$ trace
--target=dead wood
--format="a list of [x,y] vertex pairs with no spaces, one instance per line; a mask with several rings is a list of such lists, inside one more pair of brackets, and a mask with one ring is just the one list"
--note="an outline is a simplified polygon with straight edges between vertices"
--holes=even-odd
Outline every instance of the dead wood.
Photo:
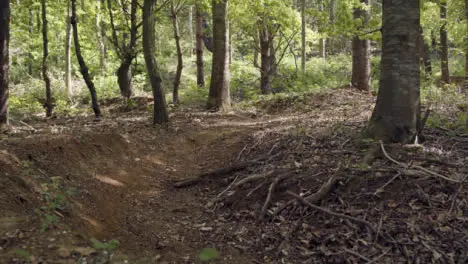
[[326,183],[322,185],[320,189],[316,192],[304,198],[304,199],[310,203],[316,204],[318,203],[328,195],[334,188],[341,178],[335,173],[329,179]]
[[382,141],[378,141],[380,142],[381,149],[386,158],[392,162],[406,169],[408,169],[412,167],[427,174],[440,178],[453,183],[459,183],[459,181],[429,170],[420,166],[411,164],[405,164],[394,159],[389,155],[385,149],[385,148]]
[[302,197],[292,192],[288,191],[287,193],[292,196],[296,198],[297,200],[310,207],[317,210],[327,214],[333,216],[344,219],[347,219],[363,226],[368,227],[374,234],[376,231],[373,224],[367,221],[354,217],[339,213],[333,212],[329,210],[319,206],[312,204]]
[[[322,185],[318,191],[304,198],[304,199],[310,203],[315,204],[316,204],[322,201],[334,188],[341,178],[337,176],[337,172],[331,176],[327,182]],[[273,214],[274,216],[278,215],[285,209],[289,206],[293,204],[295,200],[292,200],[276,209],[274,213]],[[323,173],[321,172],[317,174],[315,175],[317,176]]]
[[225,177],[231,175],[231,174],[245,169],[249,167],[259,163],[259,160],[252,160],[254,161],[249,161],[236,164],[230,166],[225,168],[216,169],[216,170],[205,173],[202,174],[195,178],[191,179],[182,180],[177,182],[173,184],[173,187],[178,188],[183,188],[190,187],[194,185],[196,185],[206,180],[215,178],[220,177]]
[[270,185],[269,188],[267,197],[262,208],[262,210],[260,218],[263,219],[266,215],[268,208],[271,202],[271,199],[278,183],[289,176],[291,175],[289,174],[291,173],[287,172],[277,176]]

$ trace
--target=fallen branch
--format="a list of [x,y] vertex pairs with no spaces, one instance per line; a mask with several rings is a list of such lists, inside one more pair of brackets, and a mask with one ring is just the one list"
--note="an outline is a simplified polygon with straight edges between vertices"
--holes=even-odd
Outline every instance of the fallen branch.
[[192,186],[197,184],[208,179],[218,177],[222,177],[245,169],[251,166],[259,163],[259,160],[253,160],[255,161],[244,162],[239,164],[235,164],[229,167],[219,169],[206,173],[202,174],[197,177],[192,179],[182,180],[175,183],[172,185],[176,188],[183,188]]
[[299,201],[308,206],[312,208],[327,214],[333,216],[344,219],[347,219],[354,222],[366,227],[367,227],[374,233],[376,232],[373,224],[367,221],[340,213],[333,212],[329,210],[313,204],[309,202],[302,197],[290,191],[287,191],[288,194],[294,197]]
[[340,177],[339,178],[335,172],[329,179],[326,183],[322,185],[320,189],[316,192],[304,198],[304,199],[310,203],[315,204],[319,203],[326,196],[331,192],[339,181]]
[[368,262],[367,263],[367,264],[371,264],[376,262],[387,254],[392,250],[392,247],[391,247],[388,249],[383,253],[375,258]]
[[360,258],[361,259],[369,263],[369,262],[373,261],[372,260],[362,255],[357,252],[347,249],[344,249],[345,252],[353,255]]
[[[305,198],[308,202],[313,203],[315,204],[320,202],[333,188],[331,187],[335,186],[339,179],[336,175],[335,173],[325,184],[323,184],[317,192],[306,197]],[[279,207],[274,211],[273,216],[279,215],[281,212],[289,206],[293,204],[295,200],[292,200]],[[318,173],[311,176],[309,177],[315,177],[319,175],[323,174],[323,172]]]
[[270,184],[267,197],[262,208],[262,210],[260,218],[263,219],[266,215],[268,208],[270,204],[273,193],[278,183],[287,177],[290,176],[289,172],[286,172],[276,177],[274,181]]
[[459,183],[459,181],[455,180],[435,172],[429,170],[417,165],[409,164],[407,165],[392,158],[386,151],[382,141],[379,141],[381,148],[382,151],[386,158],[390,160],[392,162],[406,169],[408,169],[412,167],[428,174],[454,183]]
[[271,170],[267,172],[266,173],[254,174],[247,177],[241,180],[235,184],[235,187],[238,187],[249,182],[253,181],[257,179],[260,179],[265,178],[269,176],[275,172],[275,170]]
[[374,195],[378,195],[379,193],[384,192],[385,187],[389,185],[391,183],[397,178],[400,177],[401,173],[402,172],[398,172],[398,173],[382,186],[375,191],[374,194]]

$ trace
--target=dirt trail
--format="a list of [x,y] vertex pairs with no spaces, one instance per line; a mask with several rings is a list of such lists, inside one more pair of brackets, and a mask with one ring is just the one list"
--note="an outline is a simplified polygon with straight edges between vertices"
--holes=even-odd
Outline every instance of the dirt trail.
[[[3,155],[2,162],[14,165],[9,173],[3,169],[0,174],[21,174],[19,178],[24,180],[24,190],[5,190],[5,195],[0,203],[2,211],[9,212],[9,219],[16,219],[12,225],[3,227],[1,231],[5,236],[0,242],[2,260],[20,264],[24,258],[51,263],[79,262],[86,258],[87,263],[103,263],[108,258],[90,247],[90,240],[94,238],[102,241],[119,240],[120,246],[112,257],[112,263],[123,263],[128,260],[132,263],[196,263],[201,249],[208,247],[215,247],[221,255],[218,263],[252,263],[252,258],[247,253],[226,244],[222,237],[214,238],[211,233],[216,216],[206,207],[208,186],[181,190],[173,189],[172,182],[197,176],[202,173],[226,166],[241,152],[252,134],[267,129],[280,129],[297,121],[298,117],[275,117],[257,118],[242,114],[188,114],[180,113],[174,116],[171,128],[157,129],[147,125],[147,118],[138,118],[137,113],[131,114],[96,124],[78,120],[71,125],[67,122],[51,121],[47,124],[32,124],[38,130],[33,134],[19,132],[8,139],[0,142]],[[61,191],[74,188],[78,193],[67,198],[72,202],[69,208],[54,211],[59,217],[59,222],[49,225],[47,232],[41,233],[37,227],[44,217],[32,212],[40,207],[42,188],[40,184],[48,183],[50,193],[59,192],[50,186],[53,177],[59,177]],[[19,208],[15,193],[19,193],[25,203]],[[21,247],[27,254],[26,258],[17,252]],[[2,187],[9,186],[12,182],[3,182]]]
[[[361,131],[371,112],[374,98],[345,89],[330,92],[258,103],[250,110],[221,114],[199,112],[193,109],[180,109],[171,113],[171,125],[165,128],[150,127],[146,107],[125,113],[109,111],[107,118],[97,124],[84,117],[44,120],[13,128],[12,133],[0,142],[0,263],[199,263],[199,252],[204,248],[216,248],[220,254],[219,258],[209,263],[358,263],[379,258],[373,263],[428,263],[452,259],[465,264],[468,237],[466,187],[422,174],[394,175],[402,170],[374,151],[375,144],[362,140]],[[448,135],[443,131],[429,129],[423,152],[389,145],[389,154],[401,161],[410,161],[459,180],[467,174],[465,137]],[[331,210],[354,216],[379,226],[380,239],[351,222],[318,212],[291,200],[286,192],[313,194],[334,175],[340,178],[340,183],[322,198],[322,205]],[[176,189],[172,183],[260,157],[267,157],[261,164],[187,188]],[[286,175],[266,208],[270,217],[263,221],[258,220],[274,180],[282,176]],[[251,178],[255,180],[232,191],[229,184]],[[291,205],[276,215],[270,213],[283,205]],[[113,239],[121,242],[115,250]],[[453,146],[450,152],[443,151],[447,146]]]

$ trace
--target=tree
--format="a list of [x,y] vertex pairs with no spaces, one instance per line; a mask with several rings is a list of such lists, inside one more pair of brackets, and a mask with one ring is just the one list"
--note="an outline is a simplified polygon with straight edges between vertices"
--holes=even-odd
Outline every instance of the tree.
[[[465,40],[465,85],[468,90],[468,33],[466,33]],[[465,0],[465,24],[468,31],[468,0]]]
[[48,66],[47,62],[49,54],[48,43],[48,24],[47,15],[46,0],[41,0],[42,27],[43,45],[43,51],[42,72],[42,76],[45,84],[46,96],[44,106],[46,110],[46,117],[51,117],[52,115],[53,107],[51,87],[51,83],[50,78],[48,74]]
[[306,0],[301,0],[301,69],[303,74],[305,73],[306,55],[306,18],[305,14],[306,8]]
[[228,23],[227,19],[228,9],[228,0],[213,0],[212,4],[213,20],[213,56],[211,80],[208,102],[207,103],[207,109],[213,111],[226,110],[230,108],[229,77],[229,64]]
[[[319,39],[319,52],[321,58],[322,56],[323,60],[326,60],[326,38],[323,37]],[[324,5],[323,1],[325,0],[320,0],[319,6],[320,11],[323,11],[324,9]]]
[[443,23],[440,29],[440,45],[439,49],[440,49],[441,71],[441,80],[446,84],[450,83],[449,69],[448,60],[448,44],[447,21],[447,0],[440,0],[440,17]]
[[419,58],[416,45],[419,37],[420,15],[420,0],[385,0],[383,4],[382,49],[382,70],[378,95],[376,104],[369,125],[369,131],[374,137],[389,142],[409,143],[416,134],[419,125],[420,115],[420,75]]
[[[353,37],[352,44],[352,77],[351,84],[359,90],[364,91],[370,92],[370,82],[371,84],[370,76],[371,72],[370,55],[370,40],[357,35]],[[370,9],[369,0],[360,0],[361,5],[354,8],[353,15],[354,19],[361,19],[363,27],[369,19],[370,15]]]
[[201,13],[200,6],[198,3],[196,6],[196,54],[197,76],[197,85],[202,88],[205,84],[204,77],[204,69],[203,52],[204,54],[203,47],[203,34],[204,36],[203,29],[203,18]]
[[153,124],[163,124],[169,122],[168,113],[167,114],[165,95],[161,86],[161,78],[155,55],[155,12],[156,0],[144,0],[143,9],[143,48],[148,76],[151,84],[153,95],[154,107],[153,120]]
[[66,29],[65,55],[65,85],[67,90],[68,100],[71,102],[73,98],[73,93],[71,81],[72,81],[71,70],[71,54],[72,36],[71,15],[71,13],[70,0],[68,0],[67,3]]
[[423,66],[426,78],[428,78],[432,73],[432,65],[430,55],[429,45],[426,42],[424,36],[423,29],[424,28],[420,27],[420,36],[418,42],[418,49],[420,56],[420,60]]
[[78,27],[78,21],[76,11],[76,0],[71,0],[72,6],[72,10],[71,23],[73,30],[73,37],[74,41],[75,51],[80,68],[80,72],[81,72],[84,80],[89,90],[91,96],[92,104],[92,108],[94,112],[96,120],[99,120],[101,113],[99,106],[95,87],[91,77],[89,73],[89,70],[85,62],[81,52],[81,48],[79,40]]
[[270,94],[272,91],[270,80],[270,78],[273,72],[273,66],[276,62],[274,55],[275,51],[274,50],[273,43],[274,37],[278,28],[275,28],[275,32],[274,34],[265,20],[261,20],[258,22],[259,26],[259,37],[261,58],[260,73],[261,73],[260,82],[260,89],[263,94]]
[[173,3],[177,0],[171,0],[171,17],[173,25],[175,44],[176,42],[177,58],[177,66],[176,75],[174,79],[173,88],[173,103],[178,105],[179,101],[179,96],[178,92],[181,81],[181,77],[183,68],[183,57],[181,43],[181,39],[179,29],[178,18],[178,14],[182,7],[184,3],[182,0],[179,0],[175,3]]
[[[112,0],[107,0],[108,9],[112,34],[111,41],[120,60],[120,65],[117,71],[117,77],[121,95],[126,99],[130,98],[133,92],[132,85],[132,80],[131,67],[133,59],[136,57],[137,53],[136,49],[137,47],[138,31],[139,25],[137,21],[137,16],[138,0],[131,0],[130,5],[130,25],[129,29],[130,33],[130,38],[127,44],[126,40],[127,32],[123,34],[122,40],[118,39],[117,29],[115,25],[112,7]],[[120,13],[127,14],[128,10],[127,2],[122,2]]]
[[8,106],[9,84],[9,46],[10,34],[9,30],[10,16],[10,0],[2,0],[0,3],[0,129],[4,126],[8,125]]
[[104,25],[101,20],[102,3],[104,3],[104,0],[97,0],[96,5],[96,34],[98,42],[99,51],[99,55],[100,67],[104,72],[107,66],[106,63],[106,49],[104,41],[105,32],[105,28]]

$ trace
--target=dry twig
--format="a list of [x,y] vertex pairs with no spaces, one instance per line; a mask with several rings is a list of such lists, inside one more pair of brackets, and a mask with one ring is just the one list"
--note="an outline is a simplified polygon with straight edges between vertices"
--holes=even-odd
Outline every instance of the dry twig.
[[386,158],[390,160],[392,162],[404,168],[405,168],[405,170],[411,167],[415,168],[426,173],[427,174],[455,183],[459,183],[459,181],[455,180],[435,172],[429,170],[417,165],[413,165],[411,164],[407,165],[392,158],[386,151],[382,141],[379,141],[382,151]]
[[272,195],[278,183],[290,175],[289,172],[286,172],[276,177],[270,185],[269,188],[267,197],[262,208],[261,216],[260,216],[262,220],[265,217],[266,213],[271,201]]
[[292,192],[288,191],[287,193],[292,196],[296,198],[299,201],[306,205],[329,215],[344,219],[348,219],[349,220],[367,227],[373,232],[375,233],[376,232],[373,224],[367,221],[354,217],[339,213],[334,212],[313,204],[309,202],[302,197]]

